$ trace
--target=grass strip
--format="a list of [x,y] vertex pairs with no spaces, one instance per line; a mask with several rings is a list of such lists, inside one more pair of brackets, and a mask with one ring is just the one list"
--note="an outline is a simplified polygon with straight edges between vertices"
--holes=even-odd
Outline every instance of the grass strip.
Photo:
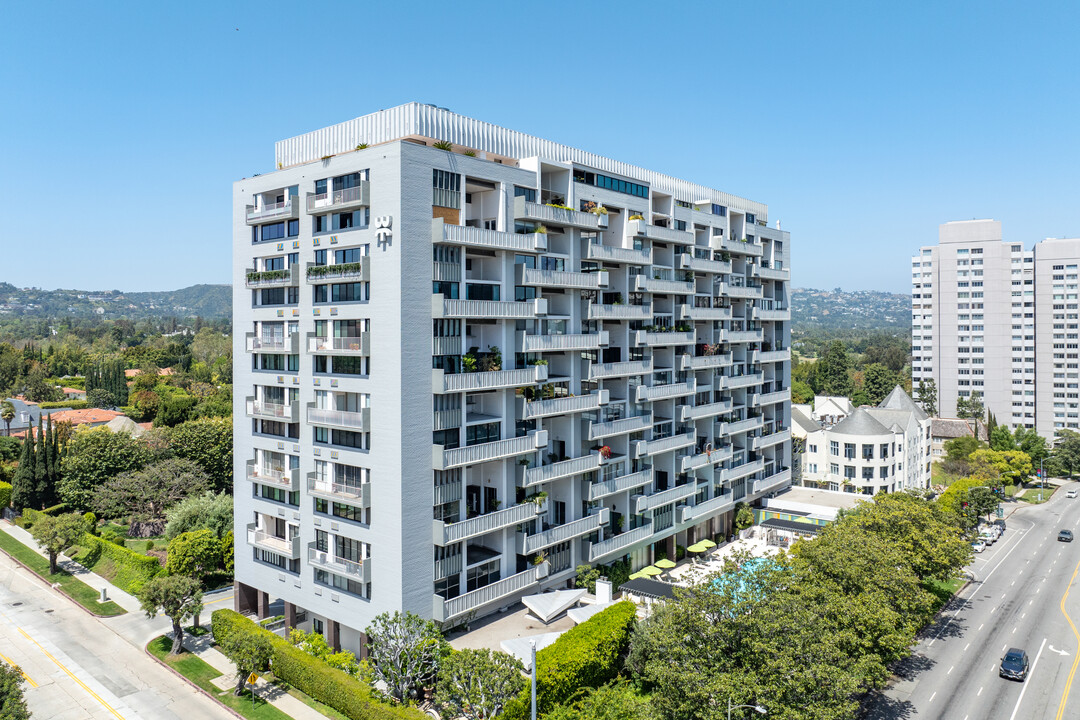
[[310,696],[291,686],[279,679],[273,678],[270,682],[274,685],[318,712],[322,715],[333,720],[350,720],[348,717],[335,709],[316,700]]
[[958,577],[945,582],[937,581],[927,581],[922,586],[935,597],[935,613],[941,610],[966,582],[966,578]]
[[122,607],[111,601],[104,603],[99,602],[99,592],[69,573],[61,569],[55,574],[50,574],[48,560],[29,547],[7,533],[0,530],[0,549],[43,579],[51,585],[59,585],[59,591],[95,615],[109,617],[125,614],[126,612]]
[[195,655],[188,651],[177,656],[169,655],[172,644],[171,638],[163,635],[151,640],[146,649],[156,658],[183,676],[212,697],[249,720],[291,720],[291,717],[257,695],[253,706],[250,691],[246,689],[241,697],[234,695],[232,689],[221,690],[211,681],[223,674]]

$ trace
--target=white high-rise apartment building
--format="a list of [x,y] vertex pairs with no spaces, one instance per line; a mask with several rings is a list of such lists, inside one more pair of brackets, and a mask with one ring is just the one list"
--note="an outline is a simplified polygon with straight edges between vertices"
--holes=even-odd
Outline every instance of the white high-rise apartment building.
[[415,102],[276,143],[276,170],[234,185],[235,470],[237,608],[266,614],[271,599],[282,599],[287,622],[325,633],[331,645],[359,649],[363,630],[381,611],[405,610],[451,625],[492,612],[526,595],[573,582],[576,566],[630,559],[635,569],[698,539],[729,533],[734,503],[754,500],[790,484],[789,236],[768,224],[766,205]]
[[1045,240],[1026,252],[1022,243],[1002,241],[1001,223],[990,219],[944,223],[939,230],[939,245],[924,247],[912,260],[912,320],[913,386],[917,389],[920,379],[936,381],[940,417],[956,417],[956,399],[980,393],[987,409],[994,413],[999,423],[1036,429],[1050,439],[1057,428],[1078,428],[1077,265],[1080,260],[1080,240]]

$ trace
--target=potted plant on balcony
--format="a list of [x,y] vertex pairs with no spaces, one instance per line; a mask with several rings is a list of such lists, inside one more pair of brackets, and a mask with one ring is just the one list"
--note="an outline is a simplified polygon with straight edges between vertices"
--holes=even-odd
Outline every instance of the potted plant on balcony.
[[452,151],[453,145],[450,141],[440,140],[433,143],[432,147],[436,149],[447,151]]
[[630,215],[628,219],[630,221],[635,221],[644,220],[643,216],[640,214],[635,213],[635,214]]
[[538,225],[533,232],[537,234],[547,235],[547,230],[546,226],[542,225]]
[[605,460],[610,459],[612,452],[610,446],[604,445],[598,448],[598,451],[601,457]]

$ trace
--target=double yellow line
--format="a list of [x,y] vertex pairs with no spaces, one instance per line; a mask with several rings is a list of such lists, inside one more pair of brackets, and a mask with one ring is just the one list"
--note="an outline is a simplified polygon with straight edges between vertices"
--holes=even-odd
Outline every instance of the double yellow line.
[[1055,720],[1063,720],[1065,709],[1073,680],[1078,668],[1080,665],[1080,632],[1066,611],[1065,606],[1072,585],[1080,571],[1080,562],[1078,562],[1065,593],[1062,598],[1060,604],[1060,608],[1076,637],[1078,644],[1078,650],[1075,654],[1074,660],[1067,678],[1065,688],[1058,709]]
[[13,667],[17,667],[24,678],[33,688],[37,688],[38,684],[32,680],[28,674],[19,666],[9,658],[1,653],[0,655],[0,659]]
[[36,645],[41,651],[44,654],[66,674],[88,693],[100,703],[118,720],[126,720],[112,706],[91,689],[65,666],[60,662],[39,643],[21,628],[18,628],[19,632],[27,639]]

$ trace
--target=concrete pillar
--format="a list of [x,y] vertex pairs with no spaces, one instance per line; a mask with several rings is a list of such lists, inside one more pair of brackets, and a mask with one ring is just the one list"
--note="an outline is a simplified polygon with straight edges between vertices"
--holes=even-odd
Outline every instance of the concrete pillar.
[[360,633],[360,650],[359,659],[363,660],[367,659],[369,655],[368,646],[368,639],[366,633]]
[[340,626],[338,622],[330,620],[328,628],[329,632],[328,643],[336,653],[341,650],[340,639]]
[[284,604],[284,612],[286,627],[290,629],[295,628],[297,624],[297,617],[296,606],[292,603],[286,601]]
[[674,535],[672,535],[665,540],[666,546],[666,551],[668,559],[672,561],[676,561],[676,539]]
[[255,611],[257,603],[257,589],[238,581],[234,581],[234,611],[244,615]]
[[269,597],[268,592],[258,591],[258,600],[257,617],[261,620],[269,617]]

